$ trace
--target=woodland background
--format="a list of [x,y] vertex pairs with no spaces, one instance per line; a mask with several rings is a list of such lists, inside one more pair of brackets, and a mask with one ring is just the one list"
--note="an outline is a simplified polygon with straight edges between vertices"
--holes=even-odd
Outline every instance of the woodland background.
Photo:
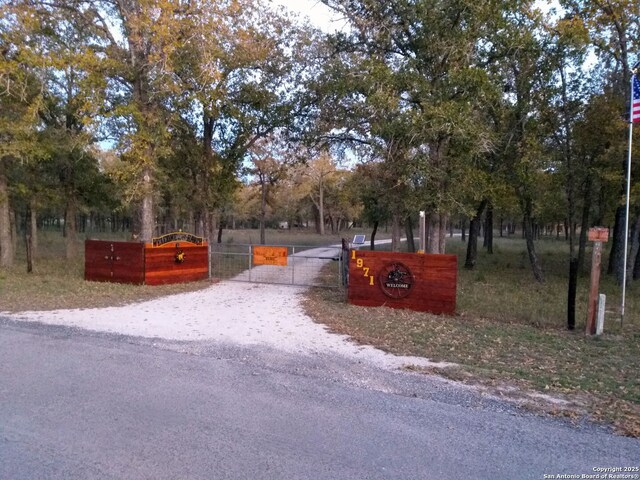
[[[585,268],[587,228],[597,224],[612,229],[607,271],[622,283],[628,109],[632,71],[640,50],[640,5],[634,1],[561,0],[551,11],[532,1],[408,0],[322,0],[344,20],[343,29],[328,35],[261,0],[0,0],[0,269],[12,266],[23,237],[32,245],[32,258],[38,259],[38,232],[58,226],[65,235],[67,258],[78,256],[78,232],[127,232],[141,241],[180,228],[219,242],[223,228],[261,227],[261,242],[265,241],[264,227],[313,228],[322,235],[355,226],[370,228],[372,241],[381,225],[391,230],[392,249],[399,249],[401,234],[412,240],[420,209],[428,217],[428,252],[445,253],[448,233],[455,226],[467,242],[465,268],[475,269],[481,225],[486,249],[492,251],[493,234],[522,236],[534,279],[544,282],[544,267],[536,251],[536,240],[545,233],[567,241],[567,275],[570,285]],[[634,161],[628,278],[640,279],[640,202]],[[640,158],[639,140],[632,157]]]

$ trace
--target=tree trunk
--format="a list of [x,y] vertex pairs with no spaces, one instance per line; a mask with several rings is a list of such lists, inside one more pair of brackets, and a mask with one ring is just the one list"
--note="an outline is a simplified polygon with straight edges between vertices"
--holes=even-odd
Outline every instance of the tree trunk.
[[444,214],[439,214],[439,241],[437,254],[446,254],[446,237],[447,229],[448,215]]
[[32,238],[30,234],[26,232],[25,237],[26,255],[27,269],[27,273],[32,273],[33,271],[33,259],[32,242]]
[[141,220],[141,209],[139,205],[136,205],[132,212],[131,227],[131,237],[132,241],[139,241],[141,237],[141,231],[142,227]]
[[633,277],[633,272],[637,257],[639,256],[638,253],[640,249],[640,214],[635,219],[632,228],[630,240],[631,240],[631,244],[627,266],[627,284]]
[[371,234],[370,243],[370,250],[373,251],[375,250],[375,239],[377,232],[379,224],[380,223],[376,220],[373,225],[373,229]]
[[430,214],[428,220],[428,234],[427,253],[436,254],[444,253],[446,246],[446,228],[447,216],[443,214]]
[[623,269],[622,265],[624,260],[624,250],[625,210],[625,206],[618,206],[616,210],[614,227],[613,232],[612,246],[611,248],[607,271],[608,274],[615,274],[618,285],[622,285]]
[[18,245],[18,226],[16,214],[16,211],[12,209],[10,212],[10,220],[11,242],[11,246],[14,258],[17,251]]
[[466,218],[463,218],[461,221],[461,241],[464,242],[466,241]]
[[155,232],[153,192],[153,181],[151,168],[145,167],[142,174],[143,188],[143,195],[141,209],[141,232],[140,240],[144,242],[151,242]]
[[67,204],[65,219],[66,218],[65,224],[66,236],[66,258],[69,260],[76,258],[78,253],[76,219],[76,206],[74,198],[69,198]]
[[218,226],[222,227],[222,221],[218,217],[216,213],[207,209],[205,212],[205,217],[207,220],[207,229],[205,230],[206,238],[209,243],[213,243],[214,237],[217,241],[218,230]]
[[322,228],[321,230],[322,224],[321,226],[322,222],[319,214],[319,210],[315,204],[314,205],[312,209],[314,217],[315,227],[315,228],[317,234],[321,234]]
[[320,176],[319,187],[319,198],[318,207],[320,222],[320,235],[325,235],[324,214],[324,191],[323,178],[324,177]]
[[266,242],[265,226],[266,212],[266,208],[267,190],[265,181],[261,177],[261,198],[260,223],[260,244],[265,246]]
[[195,225],[194,232],[196,236],[205,237],[207,236],[208,226],[208,221],[203,211],[198,211],[195,216]]
[[493,254],[493,207],[490,203],[487,205],[487,209],[485,221],[485,228],[484,247],[486,247],[489,254]]
[[484,199],[480,204],[473,218],[471,219],[469,227],[469,238],[467,246],[467,252],[465,262],[465,268],[471,270],[475,267],[477,260],[477,245],[480,228],[481,218],[488,201]]
[[578,275],[578,258],[570,258],[569,278],[568,289],[567,316],[567,327],[570,331],[575,329],[575,309]]
[[632,277],[634,281],[640,279],[640,255],[637,255],[636,258],[634,265]]
[[432,241],[431,237],[430,236],[432,231],[431,226],[431,220],[432,214],[430,213],[425,212],[425,225],[424,240],[425,244],[423,245],[424,253],[428,253],[430,248],[429,246]]
[[416,249],[415,248],[414,236],[413,231],[412,221],[410,217],[407,217],[405,221],[405,232],[407,240],[407,251],[411,253],[415,253]]
[[590,174],[586,177],[583,199],[583,206],[581,218],[581,230],[578,245],[578,271],[582,273],[585,269],[585,261],[587,240],[587,236],[589,225],[589,221],[592,199],[592,175]]
[[0,267],[9,267],[13,265],[14,259],[14,251],[11,232],[11,214],[9,201],[8,184],[6,173],[5,159],[0,159]]
[[24,231],[25,237],[24,236],[25,241],[26,253],[27,273],[33,273],[33,257],[32,242],[31,231],[32,227],[31,220],[31,211],[30,206],[31,202],[28,202],[25,217],[25,227]]
[[31,252],[34,259],[38,257],[38,236],[37,213],[37,207],[35,199],[31,199],[30,204],[30,226],[31,248]]
[[532,216],[532,201],[529,197],[523,200],[524,204],[524,217],[523,221],[524,231],[528,254],[534,277],[538,282],[543,283],[544,279],[543,273],[535,250],[534,237],[534,228]]
[[400,252],[401,239],[400,216],[395,212],[392,216],[392,240],[391,251],[396,252]]

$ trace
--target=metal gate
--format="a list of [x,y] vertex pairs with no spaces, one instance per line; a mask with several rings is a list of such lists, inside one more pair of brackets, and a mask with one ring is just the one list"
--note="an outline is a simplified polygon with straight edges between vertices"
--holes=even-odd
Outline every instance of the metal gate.
[[343,258],[342,249],[339,245],[321,247],[301,246],[267,246],[236,244],[212,244],[210,248],[210,269],[211,277],[215,279],[245,282],[305,286],[339,287],[343,285]]

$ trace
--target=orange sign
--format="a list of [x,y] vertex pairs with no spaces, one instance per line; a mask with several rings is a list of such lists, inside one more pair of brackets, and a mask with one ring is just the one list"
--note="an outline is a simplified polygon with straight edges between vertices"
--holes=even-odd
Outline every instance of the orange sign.
[[609,232],[608,228],[595,227],[589,229],[588,234],[588,240],[596,242],[608,242]]
[[261,246],[253,246],[253,265],[268,265],[287,266],[288,247]]

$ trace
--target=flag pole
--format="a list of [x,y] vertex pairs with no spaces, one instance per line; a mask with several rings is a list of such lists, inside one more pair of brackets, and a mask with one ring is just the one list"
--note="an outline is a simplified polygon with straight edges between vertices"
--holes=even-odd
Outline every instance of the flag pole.
[[627,271],[628,251],[629,220],[630,206],[631,167],[633,131],[633,109],[635,73],[631,76],[630,94],[629,127],[628,154],[627,165],[626,209],[625,222],[624,249],[623,276],[622,292],[621,315],[621,328],[624,322],[625,308]]

